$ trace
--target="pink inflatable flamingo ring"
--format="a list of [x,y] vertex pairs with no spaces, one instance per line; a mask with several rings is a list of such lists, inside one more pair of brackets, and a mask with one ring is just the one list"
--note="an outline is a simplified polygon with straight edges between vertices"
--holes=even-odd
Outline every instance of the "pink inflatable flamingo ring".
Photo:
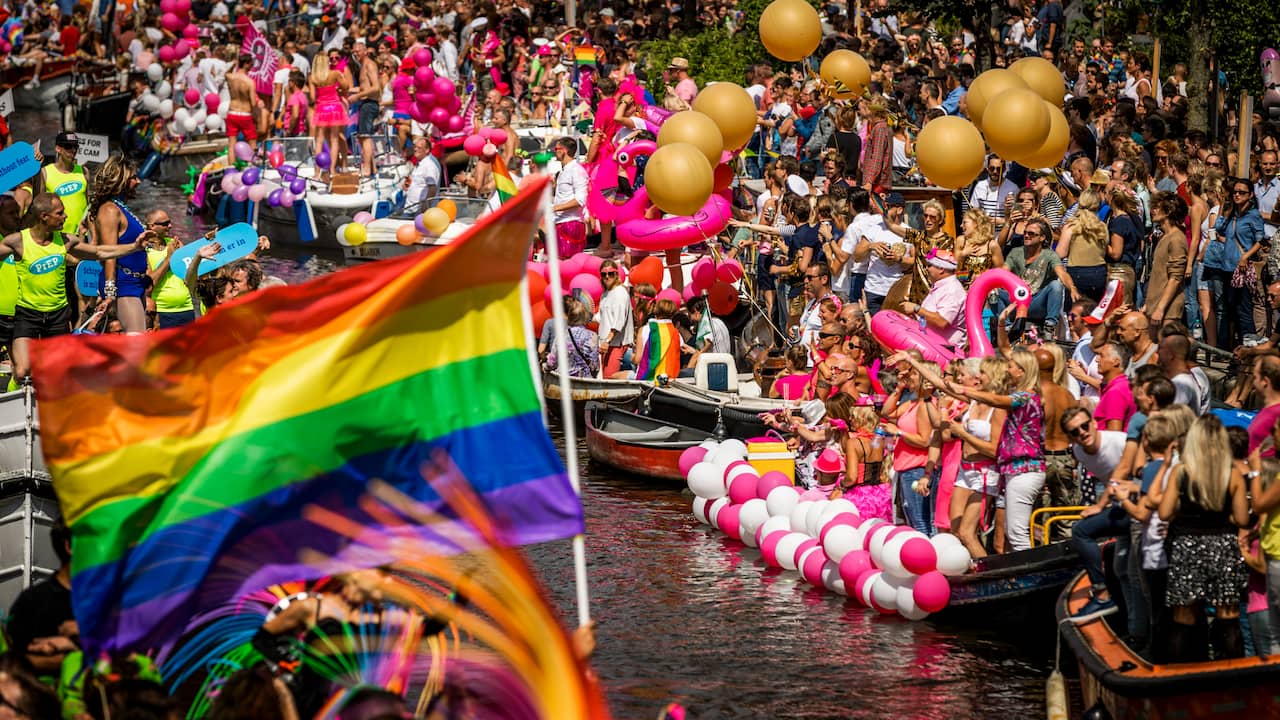
[[947,338],[927,326],[922,329],[920,321],[896,311],[882,310],[874,315],[871,322],[871,332],[880,343],[894,351],[914,349],[919,351],[925,359],[943,364],[955,359],[967,357],[987,357],[995,353],[983,324],[983,308],[990,293],[1001,288],[1008,292],[1018,317],[1025,317],[1031,303],[1032,294],[1028,285],[1015,274],[1002,268],[993,268],[982,273],[973,280],[966,297],[965,316],[969,348],[967,353],[948,342]]

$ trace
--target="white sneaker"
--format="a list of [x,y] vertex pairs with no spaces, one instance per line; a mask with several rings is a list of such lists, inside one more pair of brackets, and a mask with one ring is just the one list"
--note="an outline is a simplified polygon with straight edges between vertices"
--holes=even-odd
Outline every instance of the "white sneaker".
[[39,88],[41,84],[38,78],[33,78],[31,81],[24,85],[24,89],[34,89]]

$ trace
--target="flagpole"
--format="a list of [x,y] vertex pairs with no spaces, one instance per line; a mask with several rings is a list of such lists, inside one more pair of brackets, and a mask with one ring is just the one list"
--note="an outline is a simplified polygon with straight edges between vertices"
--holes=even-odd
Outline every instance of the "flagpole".
[[[554,329],[565,443],[565,457],[567,473],[571,484],[581,503],[581,486],[579,472],[576,426],[569,378],[568,329],[563,306],[563,292],[559,267],[558,243],[551,200],[551,185],[543,190],[543,207],[542,218],[545,231],[545,244],[548,254],[548,270],[551,292]],[[579,626],[587,625],[591,621],[587,580],[584,535],[580,534],[572,538],[572,543]]]

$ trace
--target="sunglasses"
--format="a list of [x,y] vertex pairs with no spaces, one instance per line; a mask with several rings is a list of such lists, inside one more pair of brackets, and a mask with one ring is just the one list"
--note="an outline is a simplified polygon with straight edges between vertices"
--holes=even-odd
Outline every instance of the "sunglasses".
[[1207,162],[1204,164],[1208,167],[1221,167],[1223,166],[1222,162],[1218,161],[1216,162]]
[[1231,193],[1235,196],[1247,196],[1253,193],[1251,190],[1243,189],[1234,189]]
[[834,338],[841,338],[844,336],[839,333],[827,333],[819,332],[818,334],[819,338],[827,339]]
[[991,166],[987,168],[989,173],[990,172],[998,172],[1002,171],[1002,166]]
[[1083,437],[1087,435],[1089,428],[1093,421],[1091,420],[1086,420],[1086,421],[1072,428],[1067,429],[1067,434],[1071,437]]
[[164,221],[155,221],[149,224],[154,226],[165,227],[169,227],[173,224],[171,220]]
[[933,220],[938,221],[942,219],[939,215],[932,213],[926,213],[922,216],[927,220]]
[[1039,231],[1024,231],[1024,237],[1043,237],[1043,233]]
[[601,277],[614,277],[618,275],[618,271],[602,271],[600,274]]

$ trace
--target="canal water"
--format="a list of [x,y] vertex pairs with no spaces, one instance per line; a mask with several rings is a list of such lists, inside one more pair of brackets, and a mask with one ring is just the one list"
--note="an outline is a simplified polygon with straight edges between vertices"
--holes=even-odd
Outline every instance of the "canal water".
[[[935,718],[1030,718],[1044,715],[1044,681],[1053,662],[1052,618],[1045,616],[1034,630],[993,615],[984,627],[960,629],[878,615],[847,599],[810,588],[794,574],[766,568],[757,553],[696,522],[690,513],[691,495],[679,487],[619,476],[589,462],[580,444],[592,614],[598,623],[598,645],[592,664],[605,685],[613,714],[619,718],[649,720],[669,701],[681,702],[698,720],[742,719]],[[568,624],[576,621],[571,547],[567,541],[528,548],[526,552]],[[341,260],[276,245],[264,262],[266,272],[293,283],[334,271]],[[145,184],[133,202],[136,210],[166,209],[175,222],[174,230],[185,239],[200,237],[208,228],[185,213],[186,201],[177,189]],[[57,131],[57,114],[19,112],[10,117],[16,139],[42,139],[47,152]],[[564,451],[563,434],[552,428],[557,445]]]

